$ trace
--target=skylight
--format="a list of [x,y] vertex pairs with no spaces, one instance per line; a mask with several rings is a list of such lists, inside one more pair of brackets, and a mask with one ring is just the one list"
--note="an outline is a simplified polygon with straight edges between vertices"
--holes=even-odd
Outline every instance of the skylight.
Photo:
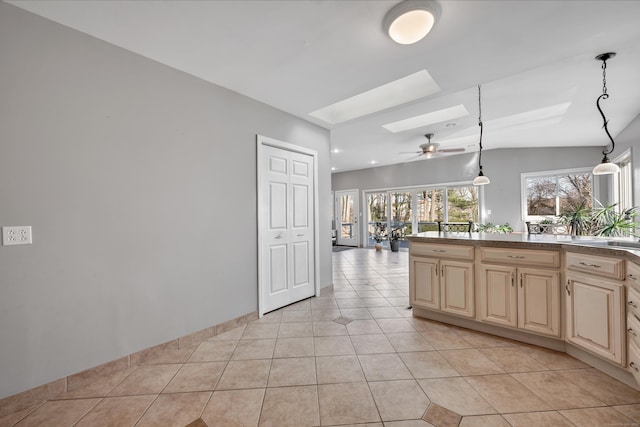
[[310,115],[331,124],[336,124],[360,117],[431,95],[441,90],[425,69],[415,73],[351,97],[314,111]]
[[394,133],[400,132],[451,120],[469,115],[469,113],[464,106],[461,104],[455,106],[409,118],[383,125],[384,128]]

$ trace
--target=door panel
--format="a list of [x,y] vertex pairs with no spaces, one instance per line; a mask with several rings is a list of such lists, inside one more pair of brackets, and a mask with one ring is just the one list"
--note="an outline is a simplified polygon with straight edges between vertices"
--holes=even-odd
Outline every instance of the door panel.
[[545,334],[556,336],[560,336],[560,293],[559,272],[546,271],[528,268],[519,268],[518,272],[520,276],[519,302],[518,317],[518,327],[524,329]]
[[623,310],[623,285],[606,279],[581,277],[568,274],[567,323],[567,339],[571,342],[601,356],[623,365],[625,360],[623,327],[624,323]]
[[305,185],[293,185],[293,204],[294,208],[293,215],[293,228],[309,228],[309,213],[308,209],[309,193],[309,188]]
[[468,317],[474,317],[474,292],[473,263],[445,260],[441,260],[440,265],[441,277],[440,275],[441,291],[441,311],[452,313]]
[[347,190],[345,191],[337,191],[335,194],[335,202],[337,211],[335,216],[335,220],[337,233],[337,244],[345,246],[359,246],[359,225],[358,221],[359,213],[358,190]]
[[516,267],[511,267],[488,265],[480,265],[480,284],[479,288],[480,292],[480,317],[482,321],[514,327],[517,325],[517,292],[515,286],[515,281]]
[[269,188],[269,226],[270,230],[281,230],[286,229],[287,225],[287,184],[282,182],[271,182]]
[[313,174],[314,162],[313,156],[264,145],[263,157],[264,167],[261,178],[261,188],[264,206],[261,210],[267,216],[263,220],[266,229],[262,229],[261,263],[263,270],[261,274],[261,309],[263,313],[270,311],[311,296],[315,295],[314,236],[313,224],[314,190]]
[[418,257],[411,257],[410,262],[410,298],[412,306],[436,309],[440,309],[440,289],[438,272],[439,264],[437,259]]

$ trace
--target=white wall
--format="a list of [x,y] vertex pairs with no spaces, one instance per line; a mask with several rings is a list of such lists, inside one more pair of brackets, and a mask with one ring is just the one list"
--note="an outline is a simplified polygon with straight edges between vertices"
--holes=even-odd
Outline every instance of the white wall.
[[[520,192],[521,186],[521,173],[530,172],[585,167],[592,167],[602,159],[601,148],[591,147],[574,148],[506,149],[500,149],[483,151],[483,168],[485,175],[490,177],[491,183],[483,188],[485,209],[493,211],[491,215],[480,220],[497,224],[509,223],[517,231],[523,231],[525,227],[522,220]],[[477,153],[457,155],[417,161],[401,164],[332,174],[332,190],[353,189],[367,190],[394,187],[403,187],[458,182],[470,183],[477,174]],[[360,206],[364,208],[366,204],[361,200]]]
[[319,187],[321,206],[320,278],[322,287],[332,284],[329,135],[326,130],[240,95],[0,2],[0,225],[32,225],[34,245],[0,247],[0,394],[1,398],[257,310],[257,242],[256,133],[319,151]]

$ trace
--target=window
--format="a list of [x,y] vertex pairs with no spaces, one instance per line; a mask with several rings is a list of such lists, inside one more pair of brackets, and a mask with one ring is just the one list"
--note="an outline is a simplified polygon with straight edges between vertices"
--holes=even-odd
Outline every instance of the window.
[[574,210],[580,206],[591,208],[593,204],[593,178],[590,169],[577,169],[575,170],[551,171],[522,174],[522,197],[523,205],[522,209],[524,220],[538,220],[552,216],[557,216],[568,210]]
[[[367,228],[369,245],[374,245],[375,222],[386,222],[388,230],[401,227],[405,235],[427,231],[438,231],[437,221],[452,222],[478,222],[479,214],[478,189],[472,185],[441,185],[436,187],[405,189],[391,189],[366,193],[367,207]],[[407,246],[405,241],[400,246]]]
[[621,156],[613,160],[620,168],[620,172],[613,181],[613,194],[616,199],[615,201],[619,204],[621,210],[625,210],[631,208],[633,205],[632,173],[631,154],[630,150],[626,150]]

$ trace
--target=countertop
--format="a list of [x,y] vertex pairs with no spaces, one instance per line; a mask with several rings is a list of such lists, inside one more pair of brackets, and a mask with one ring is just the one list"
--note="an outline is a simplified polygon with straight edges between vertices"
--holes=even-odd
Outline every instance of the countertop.
[[437,232],[424,232],[408,236],[407,239],[411,242],[420,242],[464,244],[478,246],[489,246],[519,248],[560,249],[591,254],[613,256],[628,259],[634,262],[640,262],[640,248],[634,248],[612,245],[638,244],[637,238],[606,238],[591,236],[582,236],[539,234],[515,233],[500,234],[496,233]]

